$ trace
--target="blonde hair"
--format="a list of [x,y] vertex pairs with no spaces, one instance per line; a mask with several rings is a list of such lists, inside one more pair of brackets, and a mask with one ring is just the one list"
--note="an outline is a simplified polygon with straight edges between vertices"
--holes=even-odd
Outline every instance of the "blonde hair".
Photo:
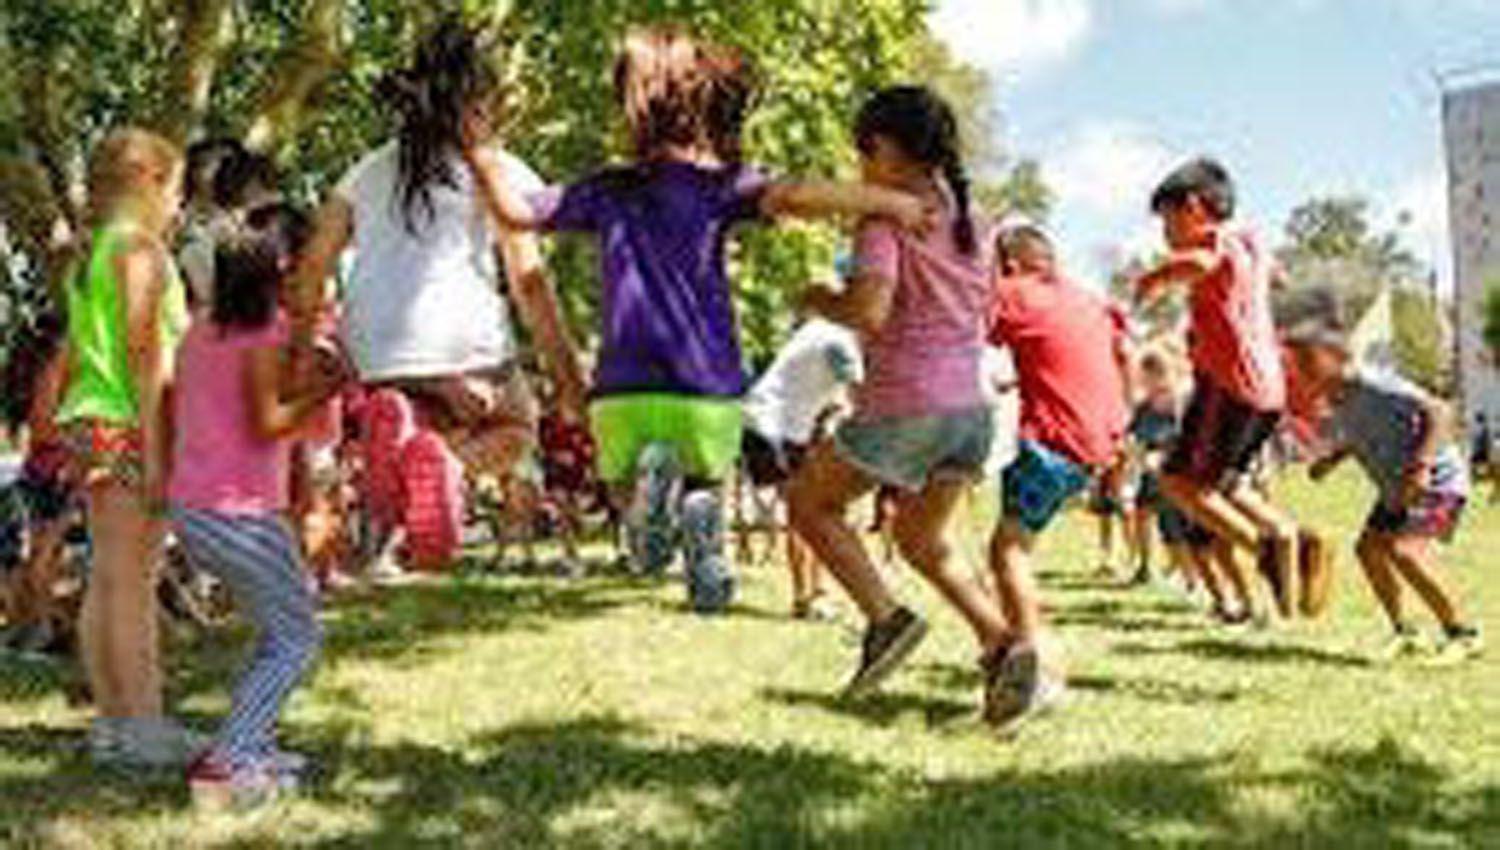
[[181,151],[167,139],[150,131],[134,127],[113,129],[96,147],[90,161],[88,177],[88,218],[90,227],[102,225],[110,218],[126,210],[145,219],[144,223],[154,230],[164,225],[173,211],[165,209],[165,198],[168,182],[177,178],[182,159]]

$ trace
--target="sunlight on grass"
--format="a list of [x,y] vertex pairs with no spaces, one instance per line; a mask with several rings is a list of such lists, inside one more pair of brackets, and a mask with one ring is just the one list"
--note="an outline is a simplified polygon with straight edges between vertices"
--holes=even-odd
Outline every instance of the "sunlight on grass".
[[[78,751],[85,715],[67,707],[52,678],[6,684],[0,727],[0,846],[119,847],[301,846],[360,847],[1053,847],[1500,847],[1499,663],[1491,659],[1451,671],[1371,665],[1366,651],[1384,632],[1346,550],[1334,610],[1326,622],[1241,633],[1215,629],[1165,591],[1122,592],[1093,582],[1090,520],[1077,514],[1042,552],[1052,606],[1071,659],[1074,698],[1068,708],[1011,743],[996,741],[977,721],[976,652],[960,622],[902,568],[900,592],[933,617],[934,636],[880,696],[852,704],[834,697],[858,652],[854,623],[821,627],[787,621],[783,575],[762,568],[746,574],[744,606],[732,616],[704,622],[683,612],[681,588],[604,578],[576,581],[472,575],[342,603],[329,614],[329,657],[288,715],[287,739],[325,763],[326,771],[305,797],[251,817],[208,819],[193,814],[173,777],[143,784],[92,773]],[[176,646],[172,658],[176,703],[198,720],[223,712],[238,634]],[[1500,511],[1481,507],[1446,557],[1484,624],[1500,624],[1500,602],[1481,593],[1500,546]],[[1353,476],[1320,491],[1289,479],[1281,489],[1288,502],[1348,543],[1369,497]],[[975,558],[989,508],[976,509],[968,552]]]

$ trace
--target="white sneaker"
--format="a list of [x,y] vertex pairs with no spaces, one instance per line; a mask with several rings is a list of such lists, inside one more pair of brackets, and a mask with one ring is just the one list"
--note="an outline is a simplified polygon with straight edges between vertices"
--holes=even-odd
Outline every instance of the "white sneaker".
[[211,745],[210,737],[189,730],[174,721],[162,718],[97,718],[89,730],[89,746],[92,759],[97,766],[147,770],[180,768],[186,766]]

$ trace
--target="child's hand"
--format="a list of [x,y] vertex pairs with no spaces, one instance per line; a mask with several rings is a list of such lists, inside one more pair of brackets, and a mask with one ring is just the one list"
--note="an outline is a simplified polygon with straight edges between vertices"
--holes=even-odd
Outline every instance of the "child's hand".
[[905,230],[918,234],[923,234],[937,227],[940,221],[940,209],[935,201],[904,193],[897,193],[891,197],[889,213],[891,218]]
[[1431,469],[1430,465],[1419,463],[1407,468],[1403,475],[1400,497],[1402,507],[1412,507],[1418,505],[1427,489],[1431,474]]

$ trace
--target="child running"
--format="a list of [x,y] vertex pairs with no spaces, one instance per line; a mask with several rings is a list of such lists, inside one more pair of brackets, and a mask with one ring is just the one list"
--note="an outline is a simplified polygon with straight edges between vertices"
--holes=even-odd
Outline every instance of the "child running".
[[[840,399],[846,389],[861,382],[863,367],[858,340],[850,329],[816,317],[801,324],[763,375],[752,387],[745,402],[744,452],[750,477],[756,487],[784,489],[804,461],[816,437],[820,418]],[[788,530],[786,548],[793,589],[792,618],[804,620],[829,620],[834,615],[823,589],[822,570],[796,532]]]
[[1016,459],[1003,471],[1003,511],[991,541],[990,557],[1008,628],[1000,651],[989,659],[986,672],[993,682],[985,712],[1001,728],[1014,728],[1037,712],[1056,704],[1065,689],[1060,659],[1046,644],[1040,597],[1031,563],[1035,544],[1070,498],[1086,488],[1092,474],[1113,466],[1122,450],[1128,411],[1126,372],[1128,361],[1124,314],[1102,297],[1064,278],[1057,269],[1050,240],[1037,228],[1021,226],[1002,233],[999,240],[999,280],[991,322],[990,342],[1012,349],[1021,393],[1020,440]]
[[179,766],[191,757],[197,742],[180,727],[164,718],[158,644],[155,580],[162,555],[163,524],[155,518],[165,500],[168,458],[167,419],[164,409],[175,347],[188,322],[185,294],[166,245],[179,206],[183,164],[179,151],[163,138],[139,129],[116,129],[97,146],[89,169],[89,236],[64,282],[68,331],[68,380],[58,415],[85,492],[93,560],[80,621],[80,649],[98,713],[89,733],[94,763],[129,768]]
[[196,802],[212,807],[254,805],[293,785],[300,760],[280,753],[275,742],[275,723],[285,699],[315,661],[321,639],[314,597],[295,535],[282,517],[288,507],[290,438],[337,389],[339,374],[325,371],[310,391],[288,398],[282,378],[287,329],[277,310],[277,292],[298,250],[285,218],[270,206],[248,214],[244,223],[226,232],[217,250],[212,308],[194,321],[180,348],[176,396],[177,454],[170,490],[174,528],[191,562],[223,582],[257,630],[256,649],[235,691],[231,711],[212,747],[191,766],[188,776]]
[[742,161],[741,135],[755,93],[750,65],[737,51],[695,39],[674,28],[636,30],[628,35],[615,69],[616,94],[634,140],[636,163],[606,169],[575,184],[523,198],[498,173],[491,153],[473,145],[465,152],[473,172],[482,176],[495,216],[511,227],[596,234],[601,244],[602,336],[590,416],[598,445],[600,474],[619,503],[631,502],[626,520],[637,569],[658,574],[672,562],[679,539],[686,550],[690,604],[701,613],[721,612],[734,598],[735,578],[724,555],[722,488],[738,462],[741,445],[743,366],[726,266],[730,233],[736,224],[783,217],[884,216],[912,228],[924,226],[929,212],[911,195],[876,186],[775,182]]
[[990,291],[991,248],[971,210],[968,178],[960,156],[957,125],[951,108],[927,88],[902,85],[877,92],[861,109],[854,133],[866,182],[918,195],[939,208],[944,226],[920,235],[905,233],[886,221],[866,219],[857,230],[853,273],[842,290],[812,289],[806,299],[812,311],[860,331],[867,377],[855,393],[853,412],[831,439],[816,448],[790,487],[791,524],[856,602],[867,623],[858,667],[844,690],[854,698],[872,692],[913,652],[928,631],[926,621],[894,598],[846,512],[851,503],[885,484],[900,491],[892,528],[900,553],[965,617],[986,657],[999,649],[1006,630],[995,597],[956,567],[948,530],[955,508],[981,474],[995,438],[992,415],[979,386],[984,312]]
[[1464,616],[1451,582],[1440,572],[1434,541],[1448,541],[1456,531],[1467,500],[1469,477],[1459,446],[1454,442],[1455,420],[1446,406],[1412,383],[1394,374],[1352,369],[1345,331],[1337,320],[1324,318],[1307,321],[1290,330],[1286,339],[1294,354],[1298,375],[1327,412],[1322,428],[1328,452],[1308,470],[1313,480],[1322,480],[1349,456],[1356,460],[1379,492],[1355,549],[1368,581],[1385,612],[1394,633],[1384,653],[1391,658],[1420,652],[1425,648],[1403,605],[1404,585],[1415,591],[1442,627],[1442,640],[1436,662],[1457,663],[1479,656],[1484,646],[1480,630]]
[[[1230,227],[1236,207],[1235,187],[1227,170],[1216,161],[1199,158],[1171,173],[1152,194],[1151,210],[1161,217],[1171,255],[1166,262],[1137,281],[1137,295],[1149,300],[1170,283],[1183,283],[1190,289],[1190,357],[1195,373],[1195,388],[1184,418],[1183,434],[1162,469],[1164,492],[1193,520],[1223,542],[1251,553],[1269,579],[1280,614],[1289,618],[1293,613],[1300,533],[1293,521],[1253,489],[1249,480],[1250,468],[1281,420],[1287,399],[1287,385],[1270,302],[1275,263],[1250,232]],[[1320,540],[1306,533],[1300,535],[1305,562],[1319,563]]]

